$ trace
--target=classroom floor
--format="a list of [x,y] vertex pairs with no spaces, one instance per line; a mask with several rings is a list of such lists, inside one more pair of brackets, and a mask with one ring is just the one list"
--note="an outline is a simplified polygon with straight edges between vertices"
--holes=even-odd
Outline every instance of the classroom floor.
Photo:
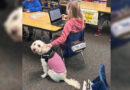
[[[100,65],[101,64],[105,64],[107,79],[107,80],[110,85],[110,66],[111,68],[110,62],[111,64],[110,57],[110,40],[109,33],[107,29],[104,30],[102,36],[96,37],[94,35],[95,31],[96,33],[96,28],[89,28],[89,25],[88,27],[85,31],[85,40],[88,42],[86,50],[84,51],[85,63],[82,59],[80,55],[78,55],[70,59],[66,59],[65,62],[67,67],[68,73],[68,78],[73,78],[79,81],[81,84],[82,86],[83,80],[87,80],[88,78],[91,80],[92,80],[98,76],[98,72]],[[75,90],[74,88],[70,86],[63,82],[59,83],[54,82],[49,78],[42,79],[41,76],[40,78],[41,74],[43,74],[41,65],[40,60],[40,56],[36,55],[35,55],[31,52],[30,48],[26,47],[24,47],[23,60],[23,90]]]
[[22,76],[21,78],[22,70],[22,66],[21,62],[22,54],[22,45],[19,43],[15,43],[10,40],[6,33],[5,32],[3,27],[2,29],[0,25],[0,90],[23,90],[21,89],[22,87]]
[[130,50],[130,42],[129,42],[125,44],[120,47],[117,48],[112,50],[111,55],[112,58],[111,61],[112,64],[111,65],[112,70],[111,73],[112,74],[111,78],[112,82],[111,84],[112,90],[130,90],[130,84],[129,86],[130,81],[129,76],[130,78],[130,71],[129,73],[130,67],[130,52],[129,54]]
[[[43,79],[39,77],[42,73],[42,69],[41,64],[39,58],[39,56],[35,55],[31,52],[29,48],[28,48],[24,51],[23,60],[23,65],[21,64],[22,52],[22,46],[19,44],[14,43],[7,37],[6,33],[2,31],[5,28],[1,28],[0,33],[0,72],[1,70],[0,77],[0,85],[0,89],[2,90],[59,90],[73,90],[73,88],[72,88],[63,82],[61,83],[56,83],[52,81],[49,79]],[[130,73],[128,71],[130,67],[129,63],[130,54],[129,56],[130,47],[130,43],[128,43],[122,46],[112,50],[112,61],[110,61],[110,48],[109,35],[107,34],[103,34],[102,36],[96,37],[93,36],[95,29],[91,28],[93,29],[88,29],[86,33],[85,32],[86,39],[88,42],[88,47],[86,50],[86,66],[85,68],[79,67],[79,62],[73,62],[76,60],[70,61],[69,60],[70,64],[67,63],[68,75],[68,77],[71,77],[76,79],[80,81],[81,85],[84,79],[90,78],[91,80],[97,76],[98,74],[99,65],[102,63],[105,64],[106,68],[107,78],[109,85],[110,83],[110,65],[111,67],[110,62],[112,63],[112,75],[111,77],[112,81],[111,85],[112,89],[110,90],[117,90],[115,89],[122,90],[129,90],[130,86],[129,85],[130,82],[129,77]],[[23,79],[22,77],[21,79],[22,69],[21,67],[23,67]],[[24,88],[22,89],[22,78],[23,82]],[[78,65],[74,65],[73,63],[78,63]],[[81,59],[80,63],[82,63]]]

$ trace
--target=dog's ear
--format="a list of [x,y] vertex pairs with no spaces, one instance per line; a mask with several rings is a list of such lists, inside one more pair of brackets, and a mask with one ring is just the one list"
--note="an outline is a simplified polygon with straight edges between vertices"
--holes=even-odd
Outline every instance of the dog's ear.
[[47,44],[48,43],[50,43],[50,39],[45,36],[44,35],[41,39],[43,42]]

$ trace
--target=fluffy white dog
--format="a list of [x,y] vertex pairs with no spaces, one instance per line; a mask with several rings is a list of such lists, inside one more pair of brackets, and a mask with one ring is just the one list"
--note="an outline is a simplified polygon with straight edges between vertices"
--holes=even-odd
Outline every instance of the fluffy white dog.
[[22,41],[22,7],[21,7],[17,9],[12,12],[9,16],[4,25],[8,34],[11,38],[12,40],[17,41]]
[[40,76],[43,78],[44,78],[48,75],[51,79],[57,82],[62,81],[60,80],[64,80],[67,84],[72,86],[78,89],[80,89],[80,83],[77,81],[73,79],[67,79],[67,71],[63,61],[60,56],[49,47],[46,46],[45,43],[40,40],[36,40],[36,41],[32,43],[31,48],[32,51],[37,54],[42,56],[41,61],[44,73],[44,74]]

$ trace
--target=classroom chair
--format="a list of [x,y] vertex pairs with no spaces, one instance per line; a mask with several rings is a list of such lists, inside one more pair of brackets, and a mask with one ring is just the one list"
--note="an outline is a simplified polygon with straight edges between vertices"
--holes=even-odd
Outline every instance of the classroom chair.
[[[64,47],[64,54],[63,55],[66,59],[67,57],[71,57],[77,54],[79,54],[80,53],[82,56],[85,63],[85,59],[83,54],[83,52],[85,48],[77,52],[73,52],[71,46],[72,44],[77,41],[84,41],[84,30],[81,31],[76,33],[70,33],[65,43],[67,45]],[[85,64],[86,64],[86,63]]]

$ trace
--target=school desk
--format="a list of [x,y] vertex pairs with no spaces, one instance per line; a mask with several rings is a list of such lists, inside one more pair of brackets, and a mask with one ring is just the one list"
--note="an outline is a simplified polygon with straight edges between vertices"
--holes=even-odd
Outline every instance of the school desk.
[[[84,9],[95,10],[101,12],[111,13],[111,8],[106,6],[106,4],[99,3],[89,2],[81,1],[83,2],[78,2],[80,3],[80,7]],[[66,6],[68,4],[59,4],[62,6]]]
[[50,15],[46,12],[35,12],[31,13],[23,12],[23,22],[22,22],[24,26],[27,26],[39,29],[44,30],[50,32],[50,36],[52,36],[52,32],[54,32],[58,31],[62,29],[62,27],[60,27],[52,25],[51,24],[49,16]]
[[[37,12],[29,13],[23,12],[23,25],[30,26],[37,28],[39,28],[45,30],[54,32],[59,30],[62,28],[57,26],[51,25],[51,24],[49,16],[49,14],[45,12]],[[32,18],[33,15],[37,15],[35,14],[43,14],[38,16],[40,17],[35,18],[37,17]]]

